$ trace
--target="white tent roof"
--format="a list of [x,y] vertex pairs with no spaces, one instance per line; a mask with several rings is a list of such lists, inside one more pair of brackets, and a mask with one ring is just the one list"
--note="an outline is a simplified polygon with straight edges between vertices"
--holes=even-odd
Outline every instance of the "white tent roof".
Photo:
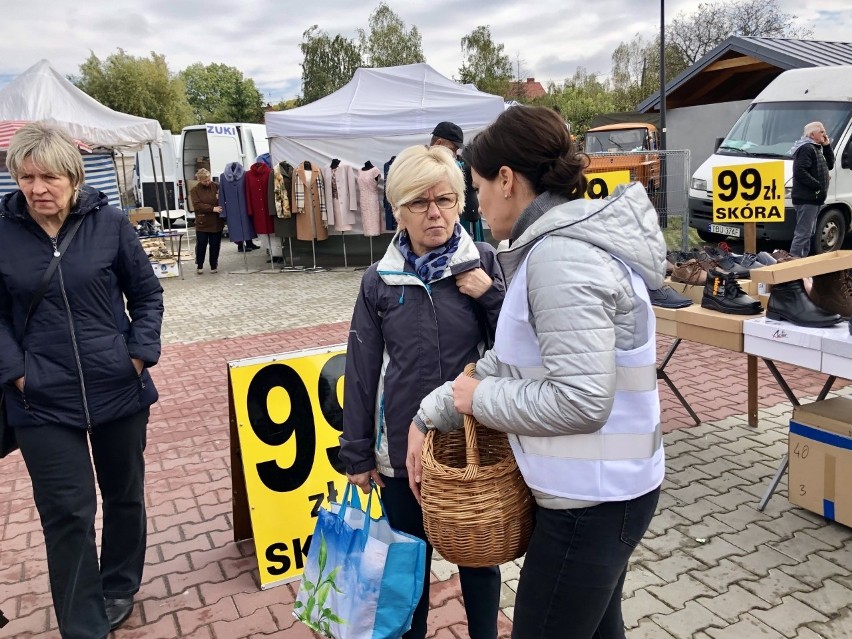
[[288,111],[266,113],[266,125],[269,138],[347,138],[382,136],[428,135],[439,121],[452,121],[466,131],[481,129],[492,122],[503,110],[503,99],[457,83],[443,76],[426,63],[393,67],[357,69],[350,82],[334,93],[308,105]]
[[119,148],[125,150],[139,149],[147,143],[160,143],[164,134],[158,121],[117,112],[103,105],[79,89],[51,67],[47,60],[42,60],[25,71],[0,91],[0,120],[52,121],[60,126],[76,139],[95,147]]

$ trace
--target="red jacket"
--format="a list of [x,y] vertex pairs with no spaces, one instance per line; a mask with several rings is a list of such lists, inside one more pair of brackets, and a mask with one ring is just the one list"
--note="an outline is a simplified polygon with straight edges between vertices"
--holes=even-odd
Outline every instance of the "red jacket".
[[255,231],[258,235],[263,234],[274,234],[274,222],[269,213],[268,192],[272,169],[262,162],[254,163],[247,173],[245,181],[246,189],[246,196],[248,213],[252,220]]

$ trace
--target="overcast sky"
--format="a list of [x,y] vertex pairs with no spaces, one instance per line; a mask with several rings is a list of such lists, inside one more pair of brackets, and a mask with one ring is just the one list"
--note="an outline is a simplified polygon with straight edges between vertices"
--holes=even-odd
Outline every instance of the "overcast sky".
[[[327,0],[305,2],[262,0],[243,3],[220,0],[192,3],[175,0],[76,0],[66,3],[53,0],[12,1],[3,3],[3,34],[0,40],[0,87],[44,57],[62,74],[76,74],[91,50],[102,60],[120,47],[132,55],[147,56],[152,50],[165,56],[171,70],[176,72],[195,62],[228,64],[236,67],[255,80],[266,101],[273,102],[299,95],[302,32],[315,23],[334,37],[335,33],[354,38],[356,29],[365,27],[379,0],[367,2]],[[489,24],[493,37],[513,60],[521,59],[521,74],[543,82],[561,82],[579,66],[603,74],[609,74],[611,53],[620,42],[630,40],[637,32],[652,38],[659,30],[660,0],[597,0],[585,3],[550,0],[389,0],[388,5],[408,24],[419,28],[426,61],[449,78],[457,75],[461,60],[460,39],[479,25]],[[852,0],[779,0],[783,11],[799,16],[799,22],[812,29],[814,40],[852,41]],[[666,0],[666,20],[695,8],[700,0]]]

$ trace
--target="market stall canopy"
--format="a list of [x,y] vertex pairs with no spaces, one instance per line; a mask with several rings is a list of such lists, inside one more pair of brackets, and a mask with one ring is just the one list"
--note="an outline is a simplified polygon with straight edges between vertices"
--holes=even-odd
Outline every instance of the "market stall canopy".
[[503,99],[457,83],[443,76],[427,64],[415,64],[394,67],[357,69],[350,82],[334,93],[308,105],[292,110],[266,113],[266,125],[273,160],[294,163],[307,160],[327,166],[333,157],[358,166],[368,159],[379,166],[407,146],[428,143],[431,132],[440,121],[451,121],[461,127],[467,140],[484,128],[503,112]]
[[47,60],[42,60],[25,71],[0,91],[0,120],[11,121],[28,121],[47,120],[55,123],[76,139],[92,147],[101,147],[126,151],[138,150],[148,143],[160,144],[163,134],[160,124],[155,120],[125,114],[106,107],[76,87],[62,75],[52,68]]

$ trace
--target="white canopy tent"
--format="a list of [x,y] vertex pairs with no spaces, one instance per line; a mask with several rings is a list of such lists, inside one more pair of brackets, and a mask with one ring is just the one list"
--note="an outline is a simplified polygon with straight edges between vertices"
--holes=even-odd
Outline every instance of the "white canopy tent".
[[306,159],[326,167],[335,158],[354,166],[361,166],[367,159],[379,167],[407,146],[428,143],[432,129],[441,121],[451,121],[461,127],[467,140],[488,125],[504,110],[503,99],[457,83],[443,76],[425,63],[393,67],[357,69],[350,82],[334,93],[308,105],[288,111],[266,113],[266,125],[273,162],[285,160],[293,165]]
[[0,91],[0,120],[19,121],[48,120],[64,129],[74,138],[92,147],[100,147],[134,153],[150,143],[160,145],[163,135],[160,124],[155,120],[130,115],[115,111],[103,105],[76,87],[72,83],[50,66],[48,60],[41,60],[21,74]]

